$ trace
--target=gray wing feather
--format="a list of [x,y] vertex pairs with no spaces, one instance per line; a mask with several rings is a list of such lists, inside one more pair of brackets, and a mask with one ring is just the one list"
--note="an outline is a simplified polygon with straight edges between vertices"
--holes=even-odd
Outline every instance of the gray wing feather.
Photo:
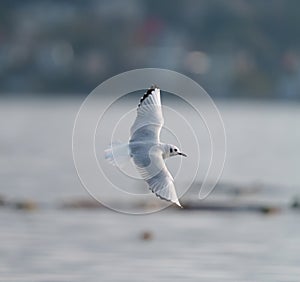
[[160,134],[161,129],[164,122],[161,105],[160,90],[157,88],[148,90],[146,94],[142,98],[137,110],[137,116],[133,125],[132,126],[130,131],[131,135],[130,142],[139,142],[145,141],[150,142],[148,141],[158,142]]
[[133,153],[133,160],[136,166],[138,171],[142,177],[147,183],[149,187],[149,189],[159,197],[165,200],[175,203],[180,206],[176,192],[174,184],[174,180],[172,176],[168,170],[163,159],[161,150],[154,146],[145,154],[137,153]]

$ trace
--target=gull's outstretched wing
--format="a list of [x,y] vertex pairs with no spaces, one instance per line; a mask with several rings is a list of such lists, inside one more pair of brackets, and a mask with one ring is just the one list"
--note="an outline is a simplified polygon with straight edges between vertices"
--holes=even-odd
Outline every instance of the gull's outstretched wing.
[[159,140],[160,132],[164,121],[162,113],[160,93],[160,89],[154,86],[149,88],[140,101],[137,111],[137,116],[133,125],[130,130],[131,137],[129,142],[145,142],[143,141],[152,142],[158,142]]
[[174,203],[181,207],[176,192],[174,184],[174,180],[171,174],[168,170],[162,157],[162,151],[154,146],[152,148],[146,147],[142,145],[136,144],[137,148],[134,148],[133,159],[138,171],[142,177],[148,184],[150,190],[162,199],[173,202]]

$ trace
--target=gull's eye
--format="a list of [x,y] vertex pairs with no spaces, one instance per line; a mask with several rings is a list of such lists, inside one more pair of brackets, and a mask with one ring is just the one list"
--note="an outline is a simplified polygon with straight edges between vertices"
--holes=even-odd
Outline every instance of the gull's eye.
[[172,147],[171,149],[170,147],[170,153],[174,152],[173,151]]
[[175,152],[177,152],[177,149],[174,149]]

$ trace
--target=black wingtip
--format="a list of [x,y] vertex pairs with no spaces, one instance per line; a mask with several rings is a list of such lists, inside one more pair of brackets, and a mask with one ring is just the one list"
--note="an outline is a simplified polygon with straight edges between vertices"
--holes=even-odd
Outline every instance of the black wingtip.
[[150,88],[147,90],[145,94],[149,94],[148,95],[152,93],[152,91],[153,91],[157,88],[159,87],[155,84],[152,84]]
[[144,97],[141,97],[138,107],[140,107],[142,103],[152,92],[153,91],[157,88],[159,87],[155,84],[153,84],[146,92],[143,96]]

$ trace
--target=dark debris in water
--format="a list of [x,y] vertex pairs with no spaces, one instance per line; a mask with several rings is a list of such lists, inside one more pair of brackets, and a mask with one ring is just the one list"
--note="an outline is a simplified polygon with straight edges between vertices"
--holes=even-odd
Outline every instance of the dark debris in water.
[[140,239],[144,241],[148,241],[153,240],[154,236],[154,234],[150,231],[146,230],[148,231],[143,231],[140,236]]
[[17,210],[30,211],[34,211],[39,209],[39,207],[38,203],[33,200],[28,200],[28,199],[9,201],[4,198],[5,197],[0,196],[0,207],[7,208],[9,208]]
[[293,209],[299,209],[300,211],[300,197],[296,197],[292,200],[291,207]]
[[103,208],[103,205],[94,199],[86,198],[82,198],[80,199],[76,199],[63,202],[60,206],[61,208],[66,209],[98,209]]
[[267,204],[254,204],[240,203],[220,202],[216,203],[211,201],[205,201],[201,200],[203,201],[183,202],[183,209],[186,210],[200,210],[204,211],[225,212],[259,212],[265,214],[271,214],[278,213],[282,211],[282,208],[278,206]]
[[38,209],[38,204],[35,202],[31,200],[25,200],[21,201],[18,201],[14,203],[14,207],[18,210],[33,211]]

